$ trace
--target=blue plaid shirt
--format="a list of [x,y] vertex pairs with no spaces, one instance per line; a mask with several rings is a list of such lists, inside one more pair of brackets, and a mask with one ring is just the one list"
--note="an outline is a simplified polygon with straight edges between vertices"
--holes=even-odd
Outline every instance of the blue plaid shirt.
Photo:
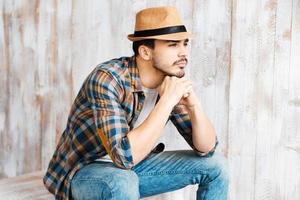
[[[143,91],[136,64],[135,57],[121,57],[98,65],[89,75],[83,84],[72,106],[68,119],[67,126],[62,135],[49,165],[43,180],[46,187],[51,193],[55,194],[56,199],[72,199],[70,192],[70,187],[71,179],[77,171],[85,165],[108,154],[111,158],[116,166],[121,168],[130,169],[134,166],[131,152],[131,148],[126,134],[131,130],[142,109],[145,97]],[[188,114],[184,113],[180,108],[175,107],[170,115],[170,119],[187,142],[200,156],[207,156],[213,154],[215,148],[207,154],[199,153],[194,147],[192,141],[192,133],[191,122]]]

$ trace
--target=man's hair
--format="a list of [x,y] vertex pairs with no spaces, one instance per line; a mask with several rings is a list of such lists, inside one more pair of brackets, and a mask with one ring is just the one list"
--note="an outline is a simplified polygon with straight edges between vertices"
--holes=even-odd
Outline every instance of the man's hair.
[[154,39],[145,39],[147,40],[134,41],[132,45],[132,46],[134,53],[135,56],[138,56],[139,54],[138,50],[141,45],[144,45],[152,49],[154,49]]

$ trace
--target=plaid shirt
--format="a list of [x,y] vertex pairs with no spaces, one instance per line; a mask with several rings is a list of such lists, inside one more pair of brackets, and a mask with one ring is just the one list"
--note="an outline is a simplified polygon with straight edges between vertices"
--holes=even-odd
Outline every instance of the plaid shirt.
[[[116,166],[121,168],[130,169],[134,166],[129,142],[126,134],[131,130],[141,111],[145,98],[136,65],[135,57],[123,57],[118,59],[114,59],[99,65],[93,70],[84,82],[72,106],[69,116],[67,126],[61,137],[47,170],[43,180],[46,187],[51,193],[55,194],[56,199],[72,199],[70,192],[70,187],[71,179],[77,171],[85,165],[108,154],[111,158]],[[180,133],[190,146],[196,151],[192,142],[192,132],[191,123],[188,114],[184,113],[179,109],[175,107],[170,115],[170,119],[177,128]],[[213,155],[215,148],[208,154],[203,154],[199,151],[200,156],[204,156]]]

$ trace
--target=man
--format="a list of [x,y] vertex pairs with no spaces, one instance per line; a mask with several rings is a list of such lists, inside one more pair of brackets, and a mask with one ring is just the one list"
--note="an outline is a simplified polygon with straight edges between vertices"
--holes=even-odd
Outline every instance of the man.
[[[215,131],[212,125],[203,111],[200,101],[196,97],[191,81],[184,77],[187,63],[187,47],[189,35],[180,18],[178,11],[172,7],[157,7],[143,10],[137,13],[134,34],[128,35],[128,39],[133,41],[134,56],[114,59],[97,66],[84,82],[72,107],[66,128],[62,135],[44,178],[44,183],[50,192],[54,193],[57,199],[102,199],[133,200],[179,189],[191,184],[198,184],[197,199],[216,200],[227,199],[228,178],[223,156],[213,154],[217,143]],[[168,120],[172,122],[193,150],[177,151],[163,151],[163,144],[154,147],[161,134],[163,129]]]

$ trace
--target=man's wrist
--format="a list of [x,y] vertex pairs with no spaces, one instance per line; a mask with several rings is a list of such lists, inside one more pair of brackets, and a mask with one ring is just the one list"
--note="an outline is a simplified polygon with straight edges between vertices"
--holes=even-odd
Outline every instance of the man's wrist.
[[192,105],[185,105],[186,109],[188,113],[192,113],[198,110],[200,110],[198,111],[202,110],[201,104],[198,102]]
[[169,98],[163,95],[161,96],[159,101],[165,106],[167,106],[165,107],[172,110],[175,105],[173,104],[172,103]]

